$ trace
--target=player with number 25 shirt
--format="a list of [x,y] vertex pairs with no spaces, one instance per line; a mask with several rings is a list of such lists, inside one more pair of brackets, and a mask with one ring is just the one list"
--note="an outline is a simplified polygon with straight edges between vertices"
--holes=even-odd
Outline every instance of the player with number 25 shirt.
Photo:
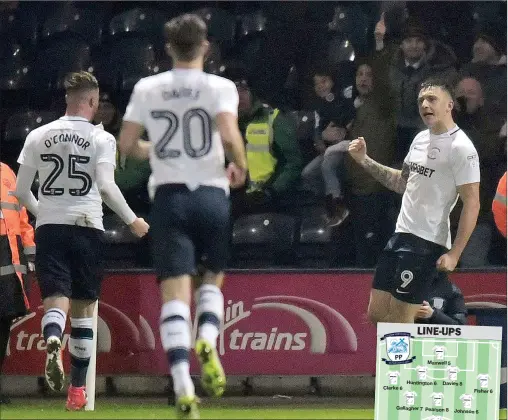
[[[51,390],[60,391],[64,384],[64,373],[61,358],[62,337],[69,309],[71,313],[71,335],[69,345],[71,360],[71,378],[66,408],[73,411],[83,408],[87,402],[85,386],[87,370],[92,352],[93,334],[93,314],[95,302],[99,298],[102,279],[102,237],[103,233],[102,206],[103,201],[129,226],[134,234],[140,237],[147,233],[148,225],[142,218],[138,218],[129,207],[114,180],[116,142],[113,136],[101,127],[90,123],[96,113],[99,103],[99,85],[94,76],[86,72],[70,73],[65,82],[67,107],[65,115],[57,120],[33,130],[27,137],[18,161],[21,165],[18,174],[16,197],[37,219],[35,239],[37,249],[35,265],[44,307],[42,323],[43,335],[47,345],[45,376]],[[40,187],[37,202],[30,189],[37,171],[39,173]]]

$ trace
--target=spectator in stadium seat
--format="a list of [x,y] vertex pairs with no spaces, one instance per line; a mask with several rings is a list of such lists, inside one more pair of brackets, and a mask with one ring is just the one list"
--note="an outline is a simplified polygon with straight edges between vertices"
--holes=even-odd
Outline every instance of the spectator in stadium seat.
[[425,128],[418,112],[417,97],[421,83],[427,79],[436,77],[454,85],[457,77],[457,72],[455,68],[456,56],[449,46],[429,37],[422,24],[410,17],[403,30],[401,46],[395,44],[385,45],[384,40],[386,29],[383,16],[375,27],[376,50],[374,57],[374,70],[381,80],[390,80],[391,86],[394,92],[397,124],[396,162],[402,162],[408,151],[411,143],[417,133]]
[[[147,187],[148,181],[151,171],[149,162],[138,160],[134,157],[130,157],[122,156],[117,149],[117,165],[115,169],[115,181],[129,204],[136,212],[146,212],[148,209],[148,196]],[[111,94],[107,93],[103,93],[100,98],[99,107],[94,119],[95,124],[102,123],[105,130],[117,137],[119,133],[122,119],[121,114],[117,107]],[[111,210],[105,209],[109,212]]]
[[[346,138],[349,126],[355,115],[355,109],[351,100],[342,96],[341,92],[337,92],[335,88],[334,75],[331,67],[325,63],[314,70],[313,77],[315,98],[316,132],[314,143],[318,156],[305,166],[302,173],[302,180],[305,188],[321,196],[324,189],[325,204],[329,226],[336,226],[348,217],[349,211],[344,204],[343,169],[344,156],[347,149]],[[331,151],[326,151],[332,145],[337,146]]]
[[460,69],[460,73],[462,77],[471,76],[480,82],[483,88],[485,101],[484,106],[489,115],[496,114],[506,115],[507,99],[507,93],[506,89],[507,79],[506,52],[506,25],[503,27],[494,23],[481,29],[476,35],[474,44],[472,48],[472,60]]
[[303,166],[303,160],[296,136],[296,120],[284,112],[264,104],[250,88],[246,70],[239,65],[228,69],[224,76],[229,78],[236,84],[239,96],[239,127],[246,143],[248,167],[248,182],[246,188],[232,192],[234,216],[240,213],[251,213],[276,210],[282,200],[294,194],[300,178],[300,174]]
[[[385,188],[370,175],[347,154],[345,158],[346,177],[348,188],[351,193],[351,204],[356,254],[356,266],[365,268],[372,267],[376,264],[379,255],[394,229],[395,219],[395,212],[390,213],[394,204],[393,193]],[[382,164],[390,166],[394,162],[395,132],[395,113],[392,99],[389,95],[389,90],[385,83],[377,78],[369,61],[360,59],[357,66],[355,97],[356,116],[350,129],[350,138],[364,137],[369,151],[369,155]]]
[[429,295],[428,300],[423,301],[414,323],[425,324],[466,325],[467,317],[467,309],[465,303],[464,297],[461,291],[455,284],[451,282],[446,273],[440,273],[433,283]]
[[[488,255],[491,244],[492,235],[494,228],[494,222],[491,207],[499,179],[506,170],[506,140],[498,135],[504,122],[499,114],[493,114],[486,110],[484,105],[485,101],[482,86],[479,81],[469,77],[464,77],[457,85],[455,89],[456,101],[455,108],[457,125],[466,133],[473,143],[479,155],[481,176],[480,189],[480,198],[481,206],[477,224],[462,255],[460,267],[478,267],[488,265]],[[462,204],[458,203],[457,209],[454,209],[454,216],[459,214]],[[456,223],[453,216],[452,220]]]

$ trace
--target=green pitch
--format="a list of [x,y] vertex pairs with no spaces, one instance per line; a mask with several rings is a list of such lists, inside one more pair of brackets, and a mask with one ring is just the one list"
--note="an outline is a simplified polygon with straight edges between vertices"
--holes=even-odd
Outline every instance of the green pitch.
[[[146,403],[141,399],[133,398],[131,403],[118,404],[111,402],[105,402],[97,401],[96,411],[71,413],[65,412],[63,408],[64,400],[37,401],[25,400],[16,400],[12,406],[0,406],[0,419],[7,419],[142,419],[163,419],[174,418],[173,409],[163,404]],[[206,402],[200,410],[202,419],[328,419],[371,420],[375,417],[372,409],[344,409],[324,408],[314,405],[306,407],[302,404],[300,407],[294,408],[285,407],[279,408],[274,408],[267,406],[252,408],[207,407]],[[506,419],[506,410],[502,410],[500,419]]]
[[[18,400],[11,406],[0,406],[0,419],[167,419],[174,418],[173,408],[163,404],[145,403],[138,399],[133,399],[133,403],[125,403],[119,404],[97,401],[96,411],[88,412],[69,413],[63,410],[64,402],[60,400],[42,401],[26,401]],[[329,419],[370,420],[374,419],[374,410],[362,409],[348,409],[320,408],[319,406],[291,408],[290,407],[272,408],[267,406],[252,408],[207,407],[205,403],[200,410],[202,419]],[[506,410],[501,410],[500,419],[506,419]]]
[[[128,404],[102,403],[98,400],[95,412],[77,412],[69,413],[63,410],[64,401],[51,400],[34,403],[24,402],[15,406],[1,406],[0,413],[0,419],[128,419],[163,419],[174,418],[174,408],[161,404],[146,403]],[[368,410],[321,408],[317,406],[310,408],[301,407],[297,408],[272,408],[268,407],[248,408],[206,407],[206,404],[200,408],[201,418],[206,419],[373,419],[373,410]]]

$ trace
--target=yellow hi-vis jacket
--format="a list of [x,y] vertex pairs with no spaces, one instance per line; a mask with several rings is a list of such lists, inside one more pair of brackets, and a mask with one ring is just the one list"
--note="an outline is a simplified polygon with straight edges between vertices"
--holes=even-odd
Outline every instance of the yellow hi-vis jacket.
[[247,127],[245,136],[247,141],[246,150],[250,184],[249,191],[258,190],[274,173],[277,161],[271,152],[273,140],[273,122],[280,111],[276,109],[268,115],[268,121],[252,121]]

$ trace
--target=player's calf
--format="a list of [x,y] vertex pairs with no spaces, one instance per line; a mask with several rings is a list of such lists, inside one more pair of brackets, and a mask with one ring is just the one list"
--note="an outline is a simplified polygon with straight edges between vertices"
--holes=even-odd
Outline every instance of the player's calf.
[[55,391],[59,391],[63,389],[65,376],[63,368],[61,350],[62,345],[61,341],[66,322],[66,316],[65,312],[58,308],[52,308],[47,310],[42,319],[41,325],[44,338],[46,342],[46,353],[45,376],[47,382],[50,388]]
[[172,300],[163,304],[161,312],[160,327],[161,343],[167,355],[170,368],[173,379],[175,393],[177,397],[192,397],[195,393],[194,385],[190,376],[189,355],[191,345],[190,318],[190,310],[189,305],[182,301],[178,300]]
[[196,313],[198,320],[198,339],[203,339],[209,342],[211,346],[216,347],[217,339],[219,334],[221,321],[222,321],[224,312],[224,299],[220,288],[215,285],[209,284],[205,284],[198,289],[198,300],[196,309]]
[[93,331],[92,327],[93,323],[93,318],[71,318],[71,333],[69,343],[69,350],[71,358],[71,387],[80,388],[85,386],[88,367],[93,348]]

